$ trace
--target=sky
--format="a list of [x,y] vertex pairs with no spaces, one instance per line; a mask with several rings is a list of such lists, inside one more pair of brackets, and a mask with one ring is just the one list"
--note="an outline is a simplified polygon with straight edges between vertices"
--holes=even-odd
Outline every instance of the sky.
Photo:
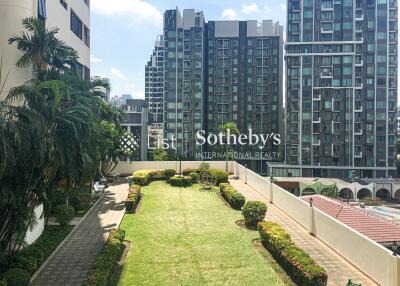
[[194,0],[190,1],[176,0],[172,1],[168,0],[91,0],[91,75],[98,75],[110,78],[112,87],[111,96],[125,94],[131,94],[133,98],[144,98],[144,67],[151,55],[155,40],[157,35],[162,33],[163,12],[168,9],[173,9],[178,6],[181,11],[188,8],[204,12],[205,20],[231,20],[235,19],[244,20],[273,20],[285,25],[286,19],[286,0],[243,1],[233,0]]

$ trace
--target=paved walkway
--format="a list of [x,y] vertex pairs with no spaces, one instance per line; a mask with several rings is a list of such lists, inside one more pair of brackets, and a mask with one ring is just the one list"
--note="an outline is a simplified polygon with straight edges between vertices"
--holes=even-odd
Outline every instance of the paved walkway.
[[107,237],[111,229],[119,226],[124,214],[124,201],[127,195],[128,189],[128,184],[121,184],[116,186],[112,186],[108,188],[105,194],[97,204],[76,228],[75,227],[64,243],[46,262],[39,270],[33,278],[31,285],[40,286],[50,285],[65,286],[81,286],[94,262],[97,255],[101,250]]
[[318,264],[326,269],[328,276],[328,286],[343,286],[347,284],[349,278],[351,278],[353,283],[360,283],[364,286],[374,285],[378,285],[373,281],[349,263],[343,258],[321,241],[308,233],[305,229],[277,207],[267,201],[265,197],[264,197],[254,189],[250,187],[241,180],[230,179],[230,182],[233,187],[244,195],[249,200],[256,200],[266,202],[268,209],[265,220],[276,222],[283,226],[290,234],[295,244],[306,251],[310,256],[316,260]]

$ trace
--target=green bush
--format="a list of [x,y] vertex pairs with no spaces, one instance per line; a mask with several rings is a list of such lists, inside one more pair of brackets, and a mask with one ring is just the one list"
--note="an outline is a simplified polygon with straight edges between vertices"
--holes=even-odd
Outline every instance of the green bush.
[[25,270],[32,274],[38,269],[57,247],[65,238],[69,233],[72,230],[73,226],[67,225],[68,226],[51,225],[46,227],[42,234],[34,244],[28,246],[18,253],[11,263],[11,268],[20,268]]
[[131,212],[133,212],[136,208],[139,202],[141,197],[141,192],[140,194],[141,188],[139,185],[131,185],[129,189],[129,192],[126,200],[125,201],[125,205],[126,211]]
[[143,170],[135,171],[131,177],[132,183],[134,183],[142,186],[146,185],[151,182],[157,180],[166,180],[175,175],[176,171],[173,169],[160,169],[156,170]]
[[192,173],[199,173],[199,170],[195,168],[187,168],[182,171],[182,175],[187,176],[188,176]]
[[267,210],[265,203],[257,201],[249,201],[247,202],[246,202],[242,210],[242,213],[244,217],[246,225],[252,226],[256,226],[258,222],[262,221],[265,217],[265,214]]
[[168,180],[168,179],[176,174],[176,170],[174,169],[165,169],[164,172],[164,179]]
[[4,275],[4,280],[5,280],[7,284],[5,285],[10,286],[28,286],[30,281],[31,275],[26,270],[18,268],[12,268],[7,271]]
[[198,170],[199,168],[199,172],[201,172],[206,171],[210,169],[210,164],[205,162],[202,162],[199,167]]
[[199,174],[194,172],[192,173],[189,174],[189,175],[192,179],[192,183],[197,183],[199,180]]
[[0,282],[0,286],[7,286],[7,284],[6,280],[1,279]]
[[244,196],[238,192],[228,183],[221,183],[219,186],[222,197],[230,204],[232,208],[239,210],[244,206],[245,200]]
[[222,170],[216,169],[209,169],[210,174],[212,174],[215,179],[216,183],[216,185],[219,185],[221,183],[226,183],[228,182],[229,174],[226,172]]
[[170,180],[168,181],[171,186],[184,187],[191,186],[192,184],[192,178],[189,176],[180,176],[176,175],[168,179]]
[[119,258],[122,253],[123,247],[123,241],[125,237],[125,231],[121,229],[113,229],[110,234],[102,250],[98,255],[95,262],[86,279],[83,285],[86,286],[101,286],[114,285],[115,282],[114,271],[115,266]]
[[72,206],[66,205],[60,205],[56,207],[55,208],[54,213],[57,221],[60,225],[64,226],[69,224],[69,222],[71,222],[75,215],[75,210]]
[[294,244],[289,234],[278,224],[271,222],[259,222],[258,227],[263,245],[268,249],[278,262],[292,278],[296,284],[306,286],[323,286],[327,285],[327,275],[325,269],[317,265],[315,261],[305,252]]

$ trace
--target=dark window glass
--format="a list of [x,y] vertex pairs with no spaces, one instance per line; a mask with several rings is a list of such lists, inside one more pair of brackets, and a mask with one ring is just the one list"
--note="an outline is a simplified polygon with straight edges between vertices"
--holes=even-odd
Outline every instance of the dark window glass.
[[60,0],[60,4],[65,8],[63,9],[67,9],[67,2],[66,4],[65,0]]
[[82,38],[82,22],[72,10],[71,11],[71,20],[70,18],[71,24],[71,28],[70,26],[72,32],[76,34],[81,40]]
[[46,19],[46,1],[44,0],[38,0],[38,17],[42,19]]
[[90,46],[90,29],[89,31],[88,27],[84,26],[84,42],[89,48]]
[[84,0],[85,3],[88,7],[90,4],[90,0]]

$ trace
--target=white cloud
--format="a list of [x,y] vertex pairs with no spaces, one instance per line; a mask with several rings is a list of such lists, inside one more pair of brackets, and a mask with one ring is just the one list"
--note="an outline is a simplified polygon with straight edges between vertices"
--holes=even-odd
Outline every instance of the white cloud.
[[125,75],[117,68],[111,68],[111,73],[113,77],[121,79],[126,79]]
[[94,55],[90,55],[90,62],[91,64],[95,64],[103,62],[103,59],[99,58]]
[[91,0],[91,9],[96,13],[110,16],[121,15],[127,16],[131,19],[136,23],[144,23],[158,25],[162,24],[163,20],[163,16],[161,12],[154,6],[146,1],[140,0],[112,0],[114,1],[106,0]]
[[285,11],[286,11],[286,4],[280,4],[281,9]]
[[229,20],[237,20],[238,18],[238,16],[236,12],[232,8],[228,8],[228,9],[223,10],[221,17],[224,19]]
[[241,13],[246,14],[250,14],[258,12],[258,5],[256,3],[252,3],[250,4],[243,4],[241,8]]
[[271,8],[267,5],[264,6],[265,11],[269,14],[272,12]]

